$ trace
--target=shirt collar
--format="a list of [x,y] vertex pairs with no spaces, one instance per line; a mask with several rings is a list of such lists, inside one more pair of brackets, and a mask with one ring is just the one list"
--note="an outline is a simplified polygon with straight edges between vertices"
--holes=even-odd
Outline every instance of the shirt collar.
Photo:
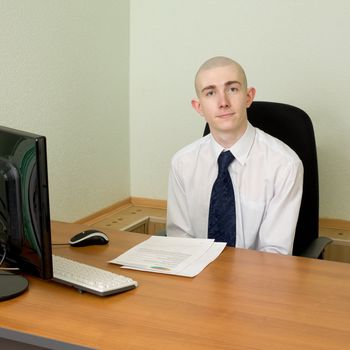
[[[237,161],[243,165],[245,164],[254,141],[256,131],[254,127],[248,122],[247,128],[245,132],[237,142],[232,146],[229,149],[234,156]],[[216,160],[220,153],[225,149],[219,144],[215,140],[212,135],[211,137],[214,155]]]

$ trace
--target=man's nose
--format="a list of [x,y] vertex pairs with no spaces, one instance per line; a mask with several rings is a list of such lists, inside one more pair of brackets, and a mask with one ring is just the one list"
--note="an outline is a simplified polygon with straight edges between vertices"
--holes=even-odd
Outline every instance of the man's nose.
[[226,94],[225,93],[221,93],[220,95],[219,93],[219,108],[221,109],[230,107],[230,102]]

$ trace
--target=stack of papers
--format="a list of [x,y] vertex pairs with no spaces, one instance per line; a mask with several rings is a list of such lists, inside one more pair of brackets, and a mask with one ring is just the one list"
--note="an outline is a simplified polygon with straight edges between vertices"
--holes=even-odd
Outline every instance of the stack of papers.
[[220,242],[216,242],[212,239],[200,239],[173,237],[152,236],[150,238],[132,248],[118,257],[108,262],[120,265],[124,268],[167,274],[170,274],[189,277],[193,277],[200,273],[207,265],[218,257],[225,247],[226,243]]

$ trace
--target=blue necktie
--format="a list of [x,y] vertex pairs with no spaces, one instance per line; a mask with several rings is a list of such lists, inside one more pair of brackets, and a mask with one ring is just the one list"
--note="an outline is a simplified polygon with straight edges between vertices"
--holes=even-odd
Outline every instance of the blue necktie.
[[234,159],[234,157],[230,151],[226,151],[221,153],[218,159],[218,165],[219,169],[218,176],[213,186],[211,196],[209,211],[208,238],[212,238],[219,242],[227,242],[227,246],[235,246],[236,242],[236,220],[235,205],[234,192],[232,183],[228,168]]

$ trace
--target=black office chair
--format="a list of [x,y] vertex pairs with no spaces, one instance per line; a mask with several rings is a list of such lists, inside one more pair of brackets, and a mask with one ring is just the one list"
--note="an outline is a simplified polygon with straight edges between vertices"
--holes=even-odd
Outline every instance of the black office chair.
[[[324,248],[333,241],[327,237],[318,237],[319,221],[319,194],[318,171],[316,145],[313,127],[311,120],[307,114],[302,110],[296,107],[282,103],[264,102],[258,102],[254,102],[248,110],[248,118],[252,125],[281,140],[294,150],[302,161],[304,168],[304,179],[303,192],[300,211],[298,220],[293,248],[293,255],[315,258],[322,258]],[[204,132],[204,136],[210,132],[209,128],[207,123]]]

